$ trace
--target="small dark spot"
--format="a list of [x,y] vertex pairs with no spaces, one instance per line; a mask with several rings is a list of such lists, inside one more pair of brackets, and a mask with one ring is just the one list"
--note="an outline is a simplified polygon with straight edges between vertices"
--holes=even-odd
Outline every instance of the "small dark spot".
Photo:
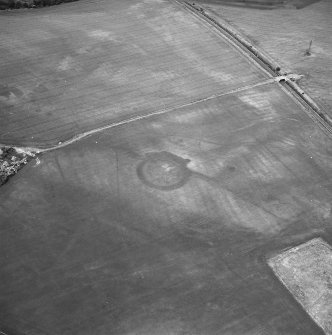
[[21,97],[23,94],[23,92],[17,88],[16,87],[12,87],[5,85],[0,85],[0,96],[2,96],[8,99],[11,95],[15,95],[17,97]]
[[227,168],[230,172],[234,172],[236,169],[236,167],[232,166],[228,166]]

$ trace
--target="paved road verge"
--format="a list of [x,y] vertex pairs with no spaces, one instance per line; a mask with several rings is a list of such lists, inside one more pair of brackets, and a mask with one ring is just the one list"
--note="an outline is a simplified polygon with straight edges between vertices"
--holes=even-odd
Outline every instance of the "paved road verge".
[[255,47],[262,50],[279,63],[284,72],[302,74],[299,84],[315,101],[321,110],[332,119],[332,97],[331,93],[332,79],[332,37],[330,33],[332,29],[331,15],[332,11],[332,2],[328,0],[317,2],[299,10],[288,8],[267,11],[224,6],[219,2],[201,0],[194,2],[202,7],[214,17],[221,22],[225,21],[233,27]]
[[188,7],[221,29],[232,37],[235,41],[239,43],[252,55],[256,57],[258,62],[259,62],[271,70],[274,75],[279,76],[283,74],[285,75],[284,80],[283,80],[288,88],[301,100],[319,117],[329,131],[332,132],[332,119],[324,109],[320,108],[314,100],[304,91],[301,88],[295,81],[302,76],[294,75],[287,77],[287,71],[283,70],[278,62],[277,62],[262,50],[254,46],[252,42],[240,34],[235,28],[230,25],[220,17],[215,17],[212,12],[207,11],[203,8],[193,3],[185,2]]

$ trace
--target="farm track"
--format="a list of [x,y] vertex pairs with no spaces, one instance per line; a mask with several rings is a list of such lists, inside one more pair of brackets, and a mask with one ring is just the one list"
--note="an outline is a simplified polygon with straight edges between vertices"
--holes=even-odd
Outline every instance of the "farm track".
[[[265,68],[270,71],[271,76],[279,76],[282,72],[279,66],[275,64],[273,60],[263,54],[252,45],[230,26],[225,22],[220,22],[221,18],[215,19],[208,15],[200,7],[196,7],[190,4],[186,4],[187,8],[194,10],[193,14],[199,16],[204,19],[209,23],[220,29],[224,38],[223,32],[229,35],[227,38],[233,45],[239,49],[248,60],[261,65],[263,69]],[[24,150],[39,152],[44,152],[63,147],[85,137],[103,130],[115,127],[115,126],[122,125],[151,116],[165,113],[176,110],[179,107],[171,106],[159,110],[144,114],[136,113],[137,114],[128,118],[123,118],[114,122],[78,133],[76,132],[71,138],[67,139],[62,138],[57,144],[51,146],[43,145],[37,147],[31,146],[22,146],[18,143],[2,143],[1,146],[13,147],[17,147]],[[314,101],[308,96],[291,80],[286,80],[286,85],[299,96],[297,97],[304,102],[307,108],[317,114],[318,118],[313,115],[313,119],[317,121],[324,128],[331,133],[331,118],[316,105]],[[29,103],[41,103],[49,101],[53,96],[45,93],[42,96],[33,98],[34,100],[29,99]],[[205,99],[209,99],[213,97],[231,93],[237,89],[228,92],[213,95],[210,97],[203,97],[187,104],[192,104],[196,101],[200,101]],[[26,102],[23,102],[12,106],[8,106],[7,110],[18,108]],[[86,87],[84,94],[89,94],[94,88],[94,86]],[[80,97],[81,92],[76,96],[72,96],[68,101],[72,100],[73,102]],[[23,129],[13,127],[11,132],[19,132]],[[97,120],[99,115],[93,112],[92,119]],[[78,109],[85,104],[78,105],[72,104],[72,107]],[[66,77],[69,80],[75,79],[75,75],[70,74],[71,77]],[[105,112],[101,112],[99,118],[104,119]],[[183,6],[181,2],[177,1],[173,1],[176,5]],[[32,126],[25,128],[33,130],[36,127],[33,123]],[[73,125],[80,121],[74,115],[75,120]],[[250,88],[250,85],[238,89],[239,90]],[[53,97],[57,101],[59,95],[55,94]],[[62,119],[54,120],[57,124]],[[95,86],[96,89],[100,89],[97,83]],[[261,85],[260,82],[251,86]],[[102,99],[106,98],[108,94],[105,94]],[[183,107],[187,103],[179,105]],[[42,123],[47,125],[48,121]],[[106,114],[112,114],[111,111]],[[129,58],[133,56],[129,54]],[[101,107],[106,108],[106,105]],[[57,108],[57,113],[60,111]],[[63,111],[65,113],[66,107]],[[287,79],[287,73],[285,78]]]
[[[124,13],[120,15],[131,15],[133,20],[125,21],[98,13],[99,23],[95,26],[93,15],[84,22],[74,16],[72,21],[66,20],[75,3],[59,7],[58,16],[49,18],[47,13],[52,13],[55,8],[47,8],[45,13],[35,9],[31,15],[39,17],[34,25],[29,27],[29,36],[23,39],[12,34],[10,25],[20,19],[20,28],[25,29],[19,12],[1,17],[1,22],[8,27],[5,35],[3,49],[9,54],[0,63],[1,80],[3,96],[0,102],[3,112],[3,122],[0,126],[0,143],[18,146],[52,146],[78,134],[138,115],[152,113],[157,110],[187,103],[244,86],[261,82],[267,78],[266,74],[256,71],[257,66],[243,57],[235,57],[236,52],[227,47],[228,42],[207,29],[202,30],[196,20],[183,19],[181,7],[173,2],[172,7],[178,16],[159,18],[155,10],[156,19],[143,21],[146,14],[144,10],[140,15]],[[46,19],[50,30],[44,29],[44,40],[40,41],[39,32],[40,25]],[[110,32],[114,23],[119,31],[116,36]],[[32,45],[37,45],[41,52],[36,56]],[[167,25],[155,26],[163,20],[168,20]],[[227,68],[221,68],[221,61],[227,64]],[[52,37],[54,31],[59,31],[58,36]],[[68,33],[74,23],[76,28]],[[195,44],[196,39],[200,39],[200,45]],[[71,39],[75,41],[73,45],[68,44]],[[241,78],[232,73],[241,73]]]
[[278,83],[281,80],[285,80],[286,77],[281,76],[272,78],[260,83],[254,84],[219,94],[217,94],[204,98],[185,104],[153,112],[148,114],[142,115],[137,115],[133,117],[101,127],[93,129],[89,131],[78,134],[71,138],[62,142],[61,142],[54,146],[44,148],[42,147],[20,147],[13,144],[0,144],[0,147],[10,147],[18,149],[22,151],[27,151],[39,153],[47,152],[65,147],[84,138],[108,129],[113,128],[118,126],[122,126],[133,122],[138,121],[149,118],[155,116],[165,114],[176,111],[182,108],[213,99],[224,96],[251,89],[257,87],[274,83]]

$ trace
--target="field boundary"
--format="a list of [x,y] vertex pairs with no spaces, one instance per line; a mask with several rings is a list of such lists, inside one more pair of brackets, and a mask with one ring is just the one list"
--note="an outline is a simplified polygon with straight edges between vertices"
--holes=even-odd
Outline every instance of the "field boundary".
[[283,73],[280,65],[268,55],[254,46],[251,42],[242,36],[236,29],[219,17],[217,19],[207,13],[205,9],[194,3],[190,3],[186,1],[174,0],[174,1],[183,6],[194,14],[198,16],[209,23],[229,38],[238,45],[240,45],[245,52],[251,56],[252,59],[256,61],[256,63],[264,68],[267,68],[272,75],[276,77],[285,77],[284,85],[306,108],[310,110],[312,116],[332,134],[332,118],[323,110],[316,103],[307,93],[303,91],[293,78],[289,77],[287,73]]
[[64,3],[73,2],[79,0],[0,0],[0,10],[12,10],[16,9],[27,8],[31,9],[45,7],[58,5]]

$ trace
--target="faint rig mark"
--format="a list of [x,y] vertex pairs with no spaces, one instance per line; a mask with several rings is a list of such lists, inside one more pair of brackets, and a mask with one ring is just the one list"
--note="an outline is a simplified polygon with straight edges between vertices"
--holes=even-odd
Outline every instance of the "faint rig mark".
[[154,152],[146,155],[146,159],[137,165],[137,174],[140,180],[149,187],[165,191],[177,189],[184,185],[188,180],[191,175],[191,171],[187,168],[187,164],[191,161],[189,159],[185,159],[168,152],[165,151],[161,152]]

